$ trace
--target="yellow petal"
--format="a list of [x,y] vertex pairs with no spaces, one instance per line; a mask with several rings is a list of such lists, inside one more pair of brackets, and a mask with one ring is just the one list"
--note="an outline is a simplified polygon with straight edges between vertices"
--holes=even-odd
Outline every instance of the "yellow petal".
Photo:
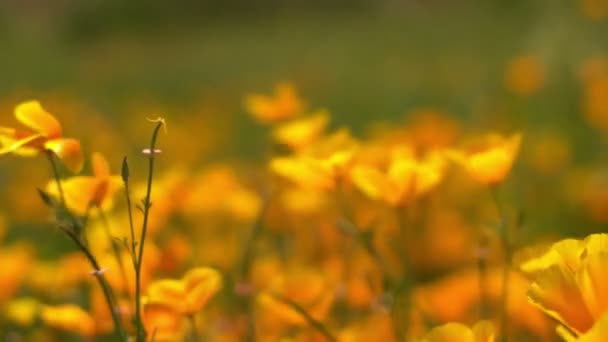
[[52,139],[61,137],[62,133],[61,125],[51,114],[44,110],[39,102],[34,100],[22,103],[17,106],[15,110],[15,116],[20,122],[37,132],[42,134],[46,137]]
[[76,305],[66,304],[67,305],[51,306],[44,306],[41,311],[41,317],[44,323],[52,327],[80,334],[84,336],[90,336],[94,334],[95,330],[95,322],[91,316],[85,311]]
[[[82,215],[86,214],[97,192],[99,181],[92,177],[88,176],[76,176],[62,181],[61,184],[63,190],[66,203],[66,206],[77,214]],[[52,180],[48,184],[46,188],[50,194],[58,198],[60,196],[56,181]]]
[[323,110],[310,116],[286,123],[281,125],[275,129],[272,134],[274,139],[280,143],[288,146],[294,149],[298,149],[307,146],[316,140],[321,134],[329,122],[329,115],[327,111]]
[[462,324],[458,323],[449,323],[442,326],[434,328],[428,333],[426,337],[423,341],[430,342],[474,342],[476,341],[472,330],[466,326]]
[[0,155],[10,153],[23,154],[25,149],[25,155],[36,155],[39,149],[29,146],[32,145],[36,145],[40,143],[45,139],[42,135],[38,134],[34,134],[18,140],[11,139],[13,138],[3,137],[0,139],[0,143],[2,143],[2,147],[0,150]]
[[192,315],[201,310],[206,304],[222,287],[222,278],[219,272],[210,268],[196,268],[191,270],[184,276],[183,281],[185,283],[186,295],[187,293],[186,301],[188,304],[188,314]]
[[81,146],[79,141],[75,139],[66,138],[66,139],[61,138],[57,139],[50,140],[45,143],[45,148],[50,151],[54,152],[63,162],[66,167],[71,171],[75,173],[80,172],[84,164],[84,160],[82,151]]

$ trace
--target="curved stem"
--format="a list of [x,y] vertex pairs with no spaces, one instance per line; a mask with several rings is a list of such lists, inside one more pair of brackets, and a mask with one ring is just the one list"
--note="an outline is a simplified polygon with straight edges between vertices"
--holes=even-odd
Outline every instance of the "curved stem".
[[149,155],[148,174],[146,195],[144,201],[144,214],[141,235],[139,241],[139,248],[137,256],[136,254],[135,266],[135,302],[137,333],[136,340],[139,342],[144,342],[146,335],[145,329],[142,322],[141,307],[141,269],[143,258],[144,249],[149,217],[149,211],[151,207],[151,196],[153,176],[155,155],[156,151],[156,142],[159,131],[164,122],[159,120],[153,132],[149,150]]
[[120,341],[128,341],[128,336],[122,325],[114,304],[113,294],[111,289],[105,278],[101,269],[95,257],[80,237],[76,233],[82,231],[83,227],[82,223],[77,220],[66,207],[65,196],[62,186],[57,164],[56,163],[53,155],[50,151],[47,155],[51,165],[60,196],[61,205],[67,212],[72,225],[71,229],[61,228],[76,245],[85,256],[93,268],[94,269],[93,273],[102,289],[106,302],[108,305],[115,328],[115,329]]

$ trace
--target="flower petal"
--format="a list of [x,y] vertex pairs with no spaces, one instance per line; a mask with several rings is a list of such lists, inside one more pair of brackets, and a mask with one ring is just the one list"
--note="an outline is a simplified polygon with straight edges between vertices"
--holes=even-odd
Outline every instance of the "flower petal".
[[15,116],[21,123],[37,132],[42,134],[46,137],[52,139],[61,137],[62,133],[61,125],[52,115],[42,108],[41,104],[37,101],[33,100],[34,101],[29,101],[19,104],[15,109]]
[[54,152],[63,162],[66,167],[72,172],[77,173],[81,171],[84,163],[84,159],[80,143],[78,140],[69,138],[60,138],[47,141],[44,146],[47,150]]

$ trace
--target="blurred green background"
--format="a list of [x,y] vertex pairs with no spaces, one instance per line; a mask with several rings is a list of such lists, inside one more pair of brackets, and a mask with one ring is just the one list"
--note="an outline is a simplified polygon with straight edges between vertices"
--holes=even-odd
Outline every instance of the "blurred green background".
[[[75,136],[84,136],[85,147],[118,151],[111,163],[116,167],[121,154],[136,152],[148,135],[143,117],[161,114],[170,117],[170,125],[187,126],[191,120],[227,127],[228,134],[214,140],[213,148],[189,159],[201,162],[218,157],[234,157],[257,160],[263,155],[266,131],[245,114],[242,103],[243,95],[253,92],[269,93],[277,81],[293,81],[312,108],[326,107],[332,113],[333,127],[347,125],[360,135],[375,121],[398,120],[418,108],[433,108],[458,119],[466,132],[521,130],[527,135],[557,132],[572,148],[572,163],[578,165],[603,160],[603,136],[582,118],[580,68],[586,59],[605,55],[608,47],[607,3],[601,0],[540,0],[484,1],[462,0],[399,1],[395,0],[316,1],[171,1],[65,0],[56,2],[7,0],[0,3],[0,96],[3,122],[10,119],[16,102],[31,98],[75,98],[80,104],[66,120],[62,113],[53,111]],[[519,55],[533,55],[543,63],[543,87],[531,96],[516,96],[504,88],[505,69],[509,62]],[[537,175],[524,172],[516,178],[521,191],[556,191],[555,182],[535,182]],[[110,126],[96,126],[97,132],[79,132],[79,120],[93,121],[92,117],[110,120]],[[1,158],[2,185],[15,180],[15,171],[8,171],[9,160]],[[564,220],[547,213],[546,229]],[[24,169],[40,168],[40,162],[22,162]],[[181,143],[201,139],[205,133],[194,133]],[[30,178],[39,184],[44,176]],[[21,201],[35,200],[35,194]]]

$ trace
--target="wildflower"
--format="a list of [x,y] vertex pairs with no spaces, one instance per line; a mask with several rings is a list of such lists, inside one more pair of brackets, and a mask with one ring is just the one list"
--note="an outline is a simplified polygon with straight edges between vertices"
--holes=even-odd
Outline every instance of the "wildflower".
[[17,292],[21,285],[26,279],[33,261],[32,250],[28,245],[20,244],[15,244],[10,246],[6,246],[0,249],[0,278],[2,281],[2,285],[0,288],[0,303],[2,303],[6,300],[9,299]]
[[163,303],[153,303],[144,303],[143,310],[143,322],[146,329],[154,341],[176,341],[183,340],[185,335],[186,325],[183,317],[177,312],[173,306]]
[[[105,211],[113,207],[113,194],[122,187],[122,182],[120,176],[112,176],[110,170],[107,160],[99,153],[92,154],[92,176],[76,176],[62,181],[62,186],[67,207],[78,214],[85,215],[90,208],[99,208]],[[58,195],[59,192],[56,181],[51,181],[47,186],[47,191],[53,195]]]
[[454,152],[450,154],[455,161],[464,167],[465,171],[476,181],[482,184],[489,185],[495,185],[505,180],[512,168],[514,161],[518,154],[521,142],[521,134],[518,133],[508,137],[493,134],[486,136],[478,142],[463,150]]
[[49,113],[44,109],[38,101],[29,101],[19,104],[15,109],[15,116],[19,122],[31,129],[31,131],[23,131],[12,128],[0,127],[0,144],[3,146],[0,149],[0,155],[10,153],[25,156],[33,156],[43,152],[51,152],[58,156],[69,170],[76,173],[80,171],[83,165],[83,157],[80,142],[75,139],[63,137],[60,123]]
[[330,282],[321,275],[315,272],[301,270],[297,272],[292,272],[275,277],[267,289],[259,294],[257,298],[257,302],[262,312],[261,316],[263,321],[269,320],[277,323],[281,323],[289,325],[302,326],[307,324],[305,318],[291,306],[281,299],[286,298],[302,307],[305,310],[316,320],[322,320],[328,315],[334,300],[334,294]]
[[40,307],[40,303],[36,299],[29,297],[25,297],[21,298],[18,298],[11,301],[6,305],[5,310],[5,314],[8,320],[20,326],[24,327],[28,327],[32,325],[37,317]]
[[434,328],[419,341],[422,342],[448,342],[446,341],[455,342],[492,342],[496,340],[496,335],[492,323],[487,321],[480,321],[471,328],[461,323],[450,323]]
[[540,61],[536,57],[526,55],[524,56],[519,56],[510,61],[507,67],[505,75],[505,87],[510,91],[521,96],[530,96],[537,92],[544,85],[545,74],[544,67]]
[[303,187],[321,190],[333,190],[336,186],[338,179],[345,175],[346,171],[346,167],[353,157],[358,147],[358,143],[350,134],[348,130],[339,130],[306,149],[290,156],[284,157],[278,157],[271,160],[269,167],[275,173]]
[[556,243],[545,254],[522,265],[522,269],[532,273],[535,279],[529,290],[529,300],[558,322],[564,327],[559,330],[563,334],[567,332],[572,336],[578,337],[596,328],[596,322],[606,321],[601,319],[608,311],[608,299],[606,295],[608,287],[606,272],[608,265],[608,234],[593,234],[583,240],[567,239]]
[[295,89],[291,84],[281,83],[276,86],[274,96],[270,96],[255,94],[247,96],[245,100],[245,106],[248,112],[258,121],[266,124],[273,123],[294,117],[298,115],[302,112],[304,105],[302,101],[298,96]]
[[381,199],[391,205],[395,206],[403,203],[411,198],[424,195],[438,185],[443,178],[445,162],[442,156],[438,153],[432,153],[422,160],[417,160],[411,155],[404,155],[398,154],[393,157],[385,173],[378,169],[372,166],[362,165],[358,165],[352,168],[351,173],[351,180],[356,187],[369,197],[373,199]]
[[150,284],[148,288],[148,303],[161,304],[171,307],[177,312],[183,315],[190,316],[194,315],[202,309],[207,303],[222,287],[222,278],[220,273],[214,269],[201,267],[189,270],[182,279],[161,279]]
[[328,112],[324,110],[320,110],[310,116],[285,123],[280,125],[274,129],[272,135],[275,140],[280,143],[288,146],[294,150],[298,150],[307,146],[308,146],[320,137],[329,122],[329,116]]
[[63,305],[53,306],[45,305],[41,307],[41,318],[44,323],[52,327],[79,334],[83,336],[92,336],[95,332],[95,321],[88,313],[78,306],[70,304]]

